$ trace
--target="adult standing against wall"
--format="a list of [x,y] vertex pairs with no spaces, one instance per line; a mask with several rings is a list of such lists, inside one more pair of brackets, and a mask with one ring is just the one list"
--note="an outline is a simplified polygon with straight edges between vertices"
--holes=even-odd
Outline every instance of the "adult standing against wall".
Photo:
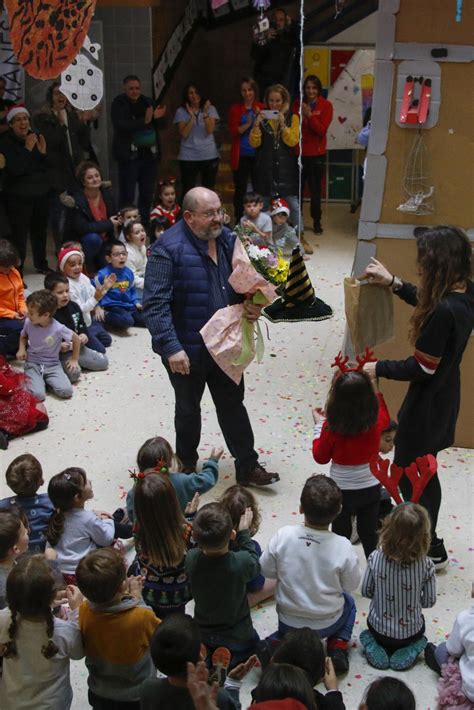
[[120,201],[121,205],[134,204],[136,188],[138,184],[138,207],[143,224],[148,225],[155,183],[157,176],[157,166],[160,156],[159,129],[164,128],[166,107],[158,105],[154,109],[152,99],[142,94],[140,79],[135,75],[127,75],[123,81],[124,92],[113,99],[111,110],[111,118],[114,130],[112,150],[114,159],[118,162]]
[[237,385],[214,363],[203,342],[199,331],[218,309],[244,301],[246,318],[253,321],[259,317],[261,308],[252,304],[234,291],[228,282],[232,269],[232,259],[236,235],[223,226],[223,213],[220,200],[216,193],[201,187],[196,187],[187,193],[183,202],[183,219],[167,230],[153,246],[147,264],[143,303],[145,320],[152,337],[152,347],[161,357],[175,392],[176,453],[187,472],[195,471],[201,432],[201,400],[206,384],[211,392],[220,426],[229,450],[235,460],[236,478],[241,485],[268,485],[279,480],[278,474],[267,472],[258,460],[258,455],[254,448],[254,435],[244,403],[244,381]]
[[[326,135],[333,116],[333,108],[331,102],[322,96],[322,85],[320,79],[315,75],[307,75],[303,85],[303,98],[301,106],[302,120],[301,130],[302,134],[302,190],[307,182],[310,193],[310,212],[313,223],[313,232],[318,235],[323,233],[321,221],[321,187],[325,164],[326,148],[327,143]],[[294,101],[293,109],[297,114],[300,110],[300,103],[298,99]]]
[[44,274],[49,271],[46,254],[48,211],[48,194],[50,189],[47,158],[47,146],[43,135],[32,132],[29,112],[24,105],[12,105],[7,114],[9,130],[0,140],[0,153],[5,157],[4,180],[4,193],[5,206],[10,226],[11,241],[17,250],[20,257],[20,270],[22,274],[26,255],[28,234],[30,237],[34,267],[37,272]]
[[[416,236],[417,254],[417,265],[420,275],[420,288],[403,281],[374,258],[365,271],[370,283],[391,288],[395,294],[415,308],[411,319],[410,339],[415,352],[404,361],[385,360],[366,364],[364,368],[371,376],[411,382],[399,413],[398,427],[395,439],[394,463],[405,468],[419,457],[428,454],[434,455],[453,444],[461,397],[460,376],[460,363],[474,325],[474,288],[471,279],[471,245],[465,233],[459,228],[440,226],[435,228],[421,228]],[[437,473],[428,483],[420,499],[430,516],[432,539],[429,555],[438,569],[449,564],[443,540],[437,537],[436,530],[441,501],[441,484]],[[399,485],[405,499],[410,500],[412,487],[408,478],[403,475]]]
[[218,112],[208,99],[204,98],[201,91],[193,81],[185,85],[182,104],[177,110],[173,122],[177,124],[181,140],[178,158],[180,164],[181,178],[181,193],[183,197],[189,190],[197,185],[199,180],[203,187],[213,190],[216,182],[219,162],[219,156],[214,135],[219,116]]
[[[299,70],[299,24],[293,21],[283,8],[275,8],[272,12],[270,18],[270,27],[263,40],[259,37],[255,38],[251,51],[251,55],[254,60],[254,70],[253,74],[258,84],[261,96],[263,96],[267,88],[274,84],[282,84],[289,87],[292,77],[292,72],[295,72],[295,87],[299,84],[296,74]],[[294,57],[298,57],[298,66],[295,70]]]
[[230,163],[233,174],[234,186],[234,215],[235,223],[238,223],[243,214],[243,198],[246,192],[249,179],[254,183],[255,179],[254,173],[256,149],[250,145],[249,140],[250,131],[254,124],[258,110],[263,109],[263,103],[258,101],[258,88],[256,82],[248,77],[244,77],[240,83],[241,100],[237,103],[232,104],[229,110],[228,124],[232,139]]

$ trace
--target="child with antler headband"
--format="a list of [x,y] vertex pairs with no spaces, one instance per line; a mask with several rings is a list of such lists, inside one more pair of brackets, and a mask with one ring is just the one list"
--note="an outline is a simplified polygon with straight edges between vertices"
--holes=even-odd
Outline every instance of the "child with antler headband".
[[389,426],[390,418],[382,394],[376,393],[370,379],[362,369],[367,361],[373,361],[373,355],[367,348],[365,354],[357,357],[358,365],[354,368],[348,367],[348,359],[338,355],[333,365],[339,369],[333,380],[326,404],[325,412],[319,409],[314,410],[315,428],[313,446],[313,455],[316,462],[322,464],[331,462],[330,475],[342,491],[342,511],[332,524],[332,531],[350,540],[352,529],[352,516],[356,517],[358,534],[362,543],[366,557],[376,548],[379,507],[380,503],[380,484],[370,471],[369,461],[378,453],[381,432]]

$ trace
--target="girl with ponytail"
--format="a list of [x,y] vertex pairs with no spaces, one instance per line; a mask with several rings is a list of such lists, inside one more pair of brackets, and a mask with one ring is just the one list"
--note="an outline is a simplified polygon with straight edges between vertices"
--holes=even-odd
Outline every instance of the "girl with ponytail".
[[[31,707],[55,710],[69,710],[72,700],[72,692],[69,676],[69,660],[83,658],[84,652],[78,624],[72,620],[66,621],[53,616],[52,611],[56,596],[55,579],[43,555],[35,555],[23,558],[17,563],[8,576],[6,588],[8,607],[0,611],[0,653],[3,657],[3,674],[0,681],[0,694],[3,710],[19,710]],[[65,593],[72,611],[77,609],[82,600],[82,596],[76,587],[68,586]]]

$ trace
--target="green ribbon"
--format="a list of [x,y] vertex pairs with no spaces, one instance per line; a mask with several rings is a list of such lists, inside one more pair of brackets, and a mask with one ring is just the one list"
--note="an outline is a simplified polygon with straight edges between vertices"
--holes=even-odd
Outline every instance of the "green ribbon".
[[[258,321],[249,321],[244,315],[241,320],[242,328],[242,348],[239,358],[231,363],[236,366],[247,365],[252,356],[253,350],[252,346],[254,341],[254,333],[256,327],[256,352],[257,362],[261,363],[264,352],[264,341],[260,326]],[[252,304],[265,306],[269,300],[258,290],[253,296],[251,300]]]

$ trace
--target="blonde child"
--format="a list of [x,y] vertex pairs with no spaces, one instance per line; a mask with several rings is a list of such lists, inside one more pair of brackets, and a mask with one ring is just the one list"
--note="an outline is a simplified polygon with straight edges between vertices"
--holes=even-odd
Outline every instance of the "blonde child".
[[75,572],[78,563],[86,554],[100,546],[107,546],[112,544],[115,536],[115,524],[111,516],[103,513],[97,516],[96,512],[85,510],[85,503],[93,498],[93,489],[85,471],[81,468],[71,467],[52,477],[48,486],[48,494],[56,511],[51,518],[46,535],[47,541],[57,554],[57,563],[63,575],[66,584],[75,584]]
[[[3,674],[0,680],[0,695],[2,699],[2,710],[27,710],[31,708],[58,710],[70,710],[73,696],[69,673],[70,659],[77,660],[83,658],[84,652],[79,627],[73,619],[66,621],[53,616],[52,609],[56,594],[55,579],[43,555],[35,555],[21,559],[11,572],[7,581],[8,608],[0,610],[0,647],[3,657]],[[82,599],[76,587],[67,587],[66,594],[69,605],[74,612]]]
[[[193,498],[196,493],[203,494],[217,484],[219,461],[224,451],[221,447],[213,448],[208,459],[204,463],[200,472],[181,472],[181,465],[168,441],[161,436],[148,439],[140,448],[137,455],[137,466],[139,472],[152,471],[161,473],[168,476],[175,490],[181,510],[184,512],[187,505]],[[128,492],[126,501],[128,516],[133,523],[134,518],[134,487]]]
[[157,203],[150,213],[150,222],[158,217],[164,217],[168,219],[171,227],[175,224],[180,215],[181,208],[176,200],[175,179],[168,180],[159,181],[158,199]]
[[101,353],[105,353],[105,348],[111,346],[112,338],[103,326],[104,312],[99,302],[115,282],[116,278],[115,274],[111,274],[105,279],[103,284],[93,285],[90,279],[83,273],[84,255],[79,245],[72,244],[65,246],[58,253],[58,269],[65,274],[69,282],[71,300],[80,306],[86,326],[89,330],[89,342],[88,347]]
[[25,515],[20,509],[11,507],[9,510],[0,510],[0,610],[6,606],[6,582],[9,575],[15,564],[18,557],[26,552],[28,548],[29,537],[27,520]]
[[[238,484],[228,487],[220,499],[220,503],[227,509],[231,516],[234,529],[238,529],[241,517],[249,507],[252,512],[252,522],[249,531],[252,538],[256,535],[260,527],[261,517],[259,507],[253,494],[247,489]],[[276,584],[276,580],[272,579],[266,579],[261,573],[247,583],[248,601],[251,607],[274,595]],[[263,552],[257,540],[251,539],[259,558]],[[236,549],[235,545],[231,544],[230,549]]]
[[361,633],[360,638],[369,664],[378,669],[406,670],[412,666],[426,645],[425,624],[422,609],[432,607],[436,601],[436,585],[434,564],[427,554],[430,543],[430,522],[427,512],[422,506],[411,503],[403,503],[395,508],[385,519],[380,533],[379,548],[369,556],[361,590],[362,595],[371,599],[367,621],[368,629]]
[[16,358],[21,361],[25,361],[25,374],[27,378],[27,386],[30,392],[40,401],[44,401],[46,392],[46,385],[60,398],[72,398],[73,391],[72,386],[61,364],[59,354],[63,340],[72,344],[71,356],[66,365],[70,373],[79,369],[78,359],[81,345],[81,341],[78,335],[54,319],[54,315],[57,309],[57,301],[55,295],[45,289],[33,292],[27,299],[28,316],[25,321],[20,337],[20,343]]
[[[151,471],[137,474],[134,492],[135,514],[135,537],[137,556],[130,570],[134,574],[144,576],[143,598],[161,620],[170,613],[184,613],[186,603],[191,599],[190,585],[185,570],[185,555],[190,544],[191,530],[180,508],[175,491],[167,475]],[[199,497],[196,493],[186,512],[192,517],[196,510]]]
[[19,261],[19,257],[13,245],[7,240],[1,238],[0,243],[0,354],[14,356],[18,349],[20,336],[27,310],[24,293],[23,280],[21,275],[17,268]]
[[125,245],[128,253],[127,266],[133,272],[136,292],[141,301],[143,294],[145,272],[147,260],[146,239],[146,234],[144,226],[138,221],[129,221],[124,226],[123,232],[125,239]]

